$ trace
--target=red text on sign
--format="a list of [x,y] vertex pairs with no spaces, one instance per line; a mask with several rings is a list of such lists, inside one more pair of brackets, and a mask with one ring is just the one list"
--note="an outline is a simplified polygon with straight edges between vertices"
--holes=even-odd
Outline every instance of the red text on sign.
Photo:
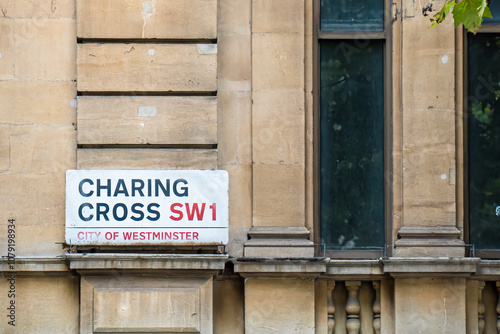
[[[172,214],[169,218],[175,221],[179,221],[183,219],[185,214],[188,220],[191,221],[195,220],[200,221],[204,220],[205,213],[206,203],[183,203],[185,204],[179,203],[174,203],[169,207]],[[214,203],[209,206],[207,211],[211,210],[211,218],[214,222],[216,219],[216,203]]]

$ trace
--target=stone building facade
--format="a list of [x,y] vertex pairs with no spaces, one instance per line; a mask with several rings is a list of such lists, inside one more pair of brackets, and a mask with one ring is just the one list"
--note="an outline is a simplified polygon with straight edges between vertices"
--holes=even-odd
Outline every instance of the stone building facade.
[[[497,333],[499,315],[500,263],[493,252],[476,250],[469,233],[467,129],[464,124],[467,71],[467,35],[450,20],[432,30],[420,1],[398,0],[381,2],[383,9],[370,12],[383,26],[356,32],[322,26],[322,6],[329,1],[299,0],[0,0],[0,251],[2,255],[0,289],[1,333],[258,333],[450,333]],[[229,243],[223,247],[166,245],[151,247],[104,246],[82,247],[65,244],[65,172],[74,169],[220,169],[229,172]],[[356,57],[370,46],[380,45],[383,93],[379,137],[382,147],[381,219],[371,222],[381,228],[382,242],[375,247],[358,247],[349,243],[329,246],[323,236],[337,233],[320,213],[322,179],[319,141],[327,142],[320,128],[322,52],[328,41],[347,41],[344,57]],[[137,111],[144,106],[154,106],[157,113],[144,115]],[[353,178],[349,187],[359,187],[360,179]]]

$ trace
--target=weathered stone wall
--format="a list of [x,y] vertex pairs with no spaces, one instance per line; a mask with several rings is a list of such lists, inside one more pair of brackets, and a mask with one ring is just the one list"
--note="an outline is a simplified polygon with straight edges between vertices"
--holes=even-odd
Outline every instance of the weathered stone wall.
[[[65,193],[64,189],[65,171],[75,167],[76,116],[75,17],[75,4],[72,0],[48,1],[0,1],[0,32],[0,169],[0,228],[6,232],[8,219],[15,218],[17,223],[17,255],[30,256],[59,255],[64,253],[60,243],[64,241],[64,213]],[[0,242],[2,253],[6,250],[7,234],[2,232]]]
[[[145,331],[219,333],[347,333],[358,325],[363,333],[420,333],[479,333],[483,317],[486,333],[495,333],[500,264],[465,257],[462,181],[463,174],[462,83],[462,32],[449,21],[431,30],[419,2],[407,0],[387,2],[393,29],[387,33],[392,66],[386,69],[391,80],[390,111],[385,124],[390,166],[385,166],[388,183],[388,257],[379,259],[343,260],[324,258],[316,237],[317,163],[315,118],[317,37],[315,24],[318,0],[0,0],[0,230],[0,253],[6,255],[8,218],[16,221],[18,328],[9,327],[2,312],[1,333],[90,333],[106,331]],[[229,172],[229,243],[224,254],[117,254],[113,253],[67,254],[64,248],[65,170],[78,169],[223,169]],[[0,305],[7,305],[8,280],[0,280]],[[5,258],[1,268],[4,277],[11,276]]]

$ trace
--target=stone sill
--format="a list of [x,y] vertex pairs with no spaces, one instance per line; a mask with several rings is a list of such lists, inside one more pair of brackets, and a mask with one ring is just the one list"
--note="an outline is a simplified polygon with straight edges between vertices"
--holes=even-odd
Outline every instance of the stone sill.
[[481,280],[500,280],[500,260],[481,260],[477,266],[477,269],[475,273],[472,277]]
[[263,278],[292,277],[313,278],[318,276],[326,271],[326,266],[329,260],[328,258],[239,258],[232,261],[234,265],[234,271],[244,277]]
[[331,260],[328,262],[325,277],[332,279],[339,280],[343,280],[360,279],[360,276],[365,276],[366,279],[373,279],[382,278],[384,275],[383,266],[381,260],[377,259],[373,260]]
[[14,269],[11,269],[7,258],[2,256],[2,260],[0,263],[0,271],[5,273],[14,272],[64,272],[70,270],[67,262],[65,256],[56,256],[52,257],[16,257],[13,263]]
[[69,254],[66,256],[70,263],[70,269],[85,270],[147,270],[184,270],[219,271],[223,270],[228,259],[228,255],[174,254],[122,254],[100,253],[92,253],[90,254]]
[[71,253],[64,256],[44,257],[16,257],[13,271],[9,267],[8,259],[3,257],[0,263],[0,270],[4,276],[12,272],[28,274],[61,273],[69,273],[75,270],[82,272],[102,272],[109,270],[139,271],[144,272],[168,271],[172,273],[193,274],[199,273],[206,274],[217,274],[223,271],[227,262],[232,262],[234,266],[234,272],[244,277],[264,278],[273,277],[292,277],[315,278],[333,280],[362,280],[379,279],[390,276],[397,278],[444,277],[468,277],[479,280],[500,280],[500,260],[483,260],[479,258],[425,257],[397,257],[365,260],[345,260],[315,257],[311,258],[257,258],[246,257],[234,259],[230,259],[228,255],[196,254],[148,254],[126,253]]
[[478,258],[458,258],[440,257],[436,258],[428,257],[407,257],[403,258],[394,257],[382,259],[384,273],[387,273],[396,278],[404,278],[408,277],[415,278],[422,277],[426,278],[435,277],[464,277],[472,275],[476,271],[477,265],[481,260]]

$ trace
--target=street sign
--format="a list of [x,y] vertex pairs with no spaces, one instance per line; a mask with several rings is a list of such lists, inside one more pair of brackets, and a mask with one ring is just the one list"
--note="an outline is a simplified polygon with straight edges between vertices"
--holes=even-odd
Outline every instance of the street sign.
[[66,174],[66,242],[71,245],[219,245],[228,243],[228,173],[223,170],[68,170]]

